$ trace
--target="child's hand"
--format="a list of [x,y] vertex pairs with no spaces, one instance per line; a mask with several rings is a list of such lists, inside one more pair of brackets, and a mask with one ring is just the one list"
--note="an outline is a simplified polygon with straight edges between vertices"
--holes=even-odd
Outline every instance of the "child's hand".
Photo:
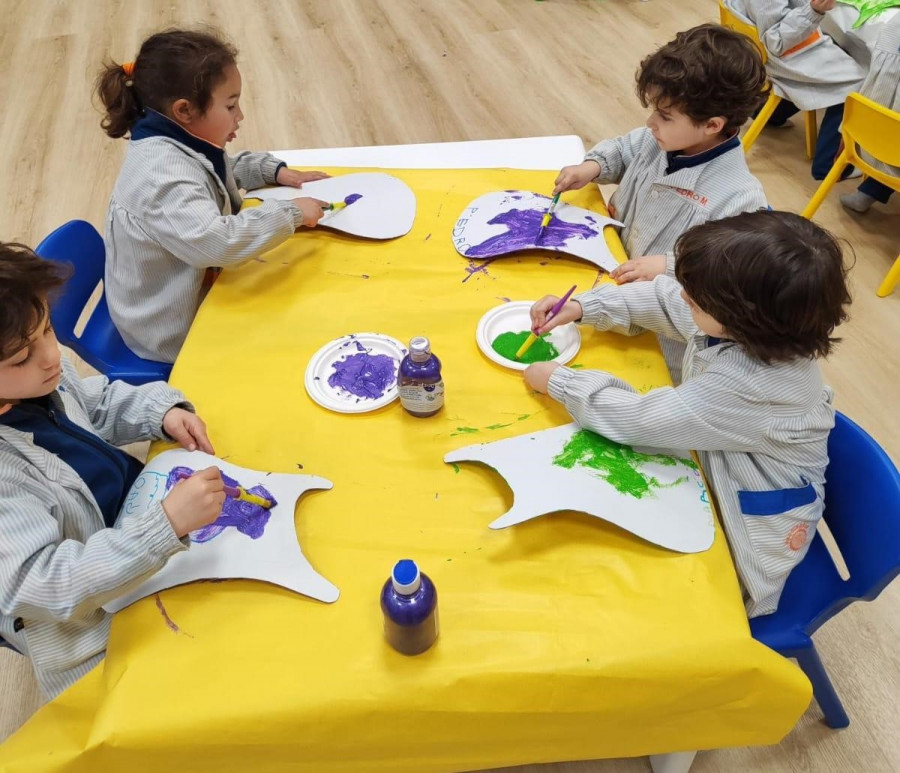
[[534,303],[530,311],[532,330],[535,334],[542,335],[560,325],[579,321],[583,315],[583,308],[577,300],[569,300],[557,315],[548,320],[548,315],[553,306],[559,301],[558,297],[549,295]]
[[217,467],[213,466],[197,472],[188,479],[176,483],[161,505],[174,531],[179,538],[214,521],[220,514],[226,497],[220,472]]
[[285,166],[280,169],[276,175],[276,182],[281,185],[300,188],[303,183],[329,178],[331,176],[326,173],[319,171],[300,172],[289,168]]
[[300,210],[302,214],[302,225],[310,227],[315,227],[324,214],[324,208],[328,206],[328,202],[313,198],[305,197],[291,200]]
[[548,389],[548,383],[552,374],[560,365],[555,362],[539,362],[529,365],[524,372],[524,378],[527,385],[532,389],[542,394],[546,394]]
[[610,275],[618,284],[622,284],[637,281],[648,281],[657,276],[665,273],[667,260],[666,255],[650,255],[629,260],[612,271]]
[[601,171],[600,163],[593,160],[589,160],[577,165],[567,166],[562,169],[555,181],[554,194],[576,189],[582,188],[599,175]]
[[197,415],[181,408],[173,407],[165,414],[162,426],[164,432],[175,440],[184,448],[190,451],[200,450],[210,454],[215,453],[208,437],[205,424]]
[[833,10],[836,6],[836,0],[811,0],[810,4],[815,11],[820,14],[824,14],[829,11]]

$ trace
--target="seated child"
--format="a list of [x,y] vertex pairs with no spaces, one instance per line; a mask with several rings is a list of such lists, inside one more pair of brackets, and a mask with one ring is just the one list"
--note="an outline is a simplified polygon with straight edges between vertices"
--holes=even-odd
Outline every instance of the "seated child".
[[48,312],[48,296],[63,284],[59,265],[42,260],[23,245],[0,243],[0,637],[31,659],[42,693],[51,699],[90,670],[104,657],[111,617],[101,607],[160,569],[169,557],[190,547],[189,533],[217,519],[225,497],[220,472],[213,466],[176,485],[164,501],[143,512],[117,518],[121,505],[143,465],[113,445],[167,436],[190,450],[213,452],[204,426],[180,392],[161,382],[135,387],[100,376],[80,378],[71,364],[61,357]]
[[527,385],[562,402],[578,424],[620,443],[661,448],[695,449],[715,496],[751,617],[775,612],[787,576],[805,555],[822,512],[828,436],[835,420],[831,389],[824,384],[816,357],[828,355],[834,344],[833,329],[847,317],[848,294],[840,246],[830,234],[796,214],[761,210],[703,224],[685,233],[676,243],[676,280],[662,275],[652,281],[619,286],[607,284],[574,298],[548,323],[548,312],[557,298],[545,297],[532,307],[532,324],[541,333],[573,320],[632,336],[648,329],[686,343],[683,384],[640,394],[612,373],[571,369],[554,363],[534,363],[524,372]]
[[[864,83],[860,88],[861,94],[896,112],[900,112],[900,12],[882,25],[875,46],[870,67]],[[875,201],[886,204],[894,190],[869,177],[859,185],[857,191],[840,196],[840,202],[846,208],[859,213],[866,213]],[[863,151],[862,156],[884,172],[900,177],[900,169],[876,162]]]
[[252,189],[272,183],[300,187],[302,183],[327,176],[320,172],[299,173],[269,154],[244,152],[230,158],[223,147],[234,138],[244,116],[240,108],[241,80],[233,47],[209,33],[172,30],[151,35],[142,45],[135,63],[107,65],[98,78],[97,92],[107,112],[102,124],[109,137],[130,136],[128,151],[110,201],[105,232],[106,254],[105,293],[112,319],[130,349],[147,359],[174,363],[203,296],[206,271],[240,263],[283,243],[300,225],[316,226],[326,203],[312,198],[297,198],[290,201],[266,201],[262,206],[241,212],[241,188]]
[[637,74],[637,91],[642,105],[654,108],[644,128],[635,129],[624,136],[600,142],[587,153],[583,163],[561,169],[553,193],[582,188],[592,181],[600,184],[619,183],[609,203],[610,214],[625,223],[620,236],[631,259],[611,273],[619,283],[647,279],[674,270],[673,246],[680,235],[694,225],[734,214],[768,207],[762,186],[748,169],[737,133],[742,125],[765,98],[766,76],[757,48],[743,36],[718,25],[705,24],[686,31],[643,60]]
[[811,171],[814,179],[821,180],[827,176],[839,151],[841,138],[840,133],[844,100],[849,93],[859,90],[866,71],[819,28],[825,13],[835,7],[837,0],[726,0],[726,5],[757,27],[760,38],[769,54],[766,69],[776,94],[783,98],[768,121],[767,126],[781,126],[798,111],[826,110],[820,126]]

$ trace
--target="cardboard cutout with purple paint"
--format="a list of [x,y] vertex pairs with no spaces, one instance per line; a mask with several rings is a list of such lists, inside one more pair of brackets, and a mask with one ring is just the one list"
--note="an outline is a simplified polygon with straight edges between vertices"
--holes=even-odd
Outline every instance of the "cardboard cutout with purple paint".
[[491,529],[505,528],[550,513],[569,510],[585,513],[610,522],[650,542],[671,550],[686,553],[703,552],[713,544],[714,522],[708,495],[698,467],[688,451],[635,448],[612,441],[573,423],[559,427],[489,443],[468,446],[446,454],[445,463],[468,461],[480,462],[492,468],[505,479],[513,493],[514,503],[510,510],[490,524]]
[[190,549],[173,555],[163,568],[126,594],[103,606],[109,612],[114,613],[140,599],[164,589],[199,580],[232,578],[253,579],[271,583],[324,602],[335,602],[339,595],[338,589],[315,571],[304,555],[298,543],[294,520],[294,510],[297,500],[308,490],[332,489],[332,482],[316,476],[297,474],[267,473],[236,466],[199,451],[170,450],[158,455],[146,465],[129,492],[119,518],[145,511],[153,504],[163,499],[177,482],[184,476],[213,465],[219,467],[226,485],[241,486],[250,492],[275,503],[270,509],[227,496],[222,512],[215,522],[192,533]]
[[285,186],[261,188],[247,192],[245,197],[263,200],[273,199],[288,200],[300,197],[312,197],[333,203],[344,202],[348,205],[340,210],[326,212],[318,225],[353,235],[374,239],[391,239],[405,235],[412,227],[416,212],[416,198],[409,186],[394,176],[382,173],[353,173],[305,183],[299,189]]
[[559,202],[548,225],[538,237],[542,220],[552,202],[551,198],[533,192],[512,190],[488,193],[476,199],[463,211],[454,227],[452,235],[454,246],[460,254],[469,259],[489,259],[528,249],[542,249],[565,253],[588,261],[609,272],[620,265],[610,251],[603,234],[604,226],[622,226],[619,222],[589,210]]

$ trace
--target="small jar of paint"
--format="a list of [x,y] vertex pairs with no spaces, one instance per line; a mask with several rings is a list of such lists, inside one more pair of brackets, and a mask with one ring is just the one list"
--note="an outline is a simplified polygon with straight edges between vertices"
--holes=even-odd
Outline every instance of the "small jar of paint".
[[385,582],[381,594],[381,606],[384,616],[384,630],[387,641],[396,651],[409,655],[419,654],[433,645],[439,633],[436,589],[429,577],[419,571],[417,564],[413,560],[405,559],[395,563],[390,578]]
[[419,418],[429,417],[435,414],[444,406],[444,385],[441,373],[441,361],[431,352],[429,339],[421,336],[412,338],[409,344],[409,351],[402,361],[399,367],[398,383],[400,400],[403,407],[410,415]]

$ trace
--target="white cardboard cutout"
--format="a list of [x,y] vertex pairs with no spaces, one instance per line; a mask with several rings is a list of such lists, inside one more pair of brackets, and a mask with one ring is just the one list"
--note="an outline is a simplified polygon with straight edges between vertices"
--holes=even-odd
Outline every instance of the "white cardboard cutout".
[[247,192],[245,198],[288,200],[301,197],[317,198],[331,203],[342,202],[349,196],[360,195],[359,199],[340,210],[325,213],[318,225],[353,235],[375,239],[390,239],[405,235],[412,227],[416,212],[416,198],[409,186],[394,176],[382,173],[357,173],[337,176],[321,180],[304,183],[301,188],[281,186],[261,188]]
[[675,551],[686,553],[703,552],[711,546],[714,538],[714,523],[707,492],[698,469],[687,451],[640,449],[613,444],[610,453],[632,457],[631,451],[653,457],[632,461],[632,469],[647,485],[647,490],[639,496],[623,491],[635,477],[608,479],[609,472],[576,462],[570,468],[553,463],[556,457],[568,465],[579,455],[563,451],[576,434],[586,432],[608,446],[611,442],[573,424],[489,443],[470,446],[445,454],[444,462],[478,461],[492,467],[504,478],[513,492],[514,504],[508,512],[490,524],[491,529],[505,528],[545,514],[565,510],[573,510],[604,519],[650,542]]
[[[199,451],[170,450],[160,454],[148,463],[133,485],[120,512],[120,517],[143,511],[165,497],[168,474],[175,468],[182,466],[197,470],[214,465],[246,489],[262,486],[277,500],[259,537],[254,538],[232,526],[206,531],[204,543],[192,540],[190,548],[173,556],[162,569],[125,595],[104,605],[106,611],[114,613],[140,599],[164,589],[203,579],[239,578],[265,581],[325,602],[335,602],[340,591],[314,570],[303,554],[298,543],[294,521],[294,507],[299,497],[308,490],[333,488],[331,482],[317,476],[261,472],[236,466]],[[191,533],[196,538],[203,530]]]
[[542,249],[569,254],[588,261],[609,272],[615,269],[619,264],[610,251],[603,234],[603,227],[610,225],[622,226],[621,223],[589,210],[559,202],[555,210],[551,221],[538,240],[541,221],[552,202],[551,198],[533,192],[512,190],[488,193],[476,199],[463,211],[453,229],[452,238],[458,252],[468,259],[488,259],[528,249]]

